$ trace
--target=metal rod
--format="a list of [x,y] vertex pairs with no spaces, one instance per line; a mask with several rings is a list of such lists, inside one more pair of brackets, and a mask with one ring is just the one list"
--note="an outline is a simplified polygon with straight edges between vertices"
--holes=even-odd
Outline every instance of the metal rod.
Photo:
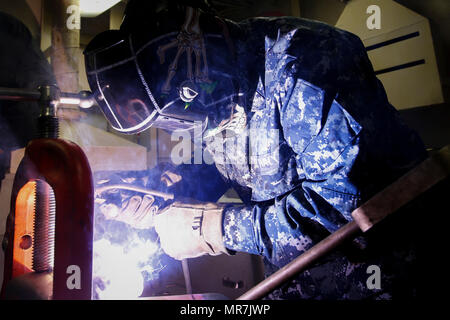
[[322,257],[329,253],[345,241],[358,234],[360,230],[357,224],[353,221],[348,223],[329,236],[324,239],[294,260],[273,274],[236,299],[239,300],[253,300],[262,298],[282,284],[287,281],[300,272],[303,271]]
[[[40,89],[32,90],[33,89],[17,88],[12,88],[0,87],[0,100],[17,101],[40,101],[43,97],[43,93],[42,88],[49,88],[52,86],[44,86]],[[59,91],[57,96],[52,96],[52,98],[55,98],[55,103],[78,105],[82,108],[89,108],[95,104],[95,100],[92,93],[88,91],[82,91],[78,93],[60,92]],[[44,96],[48,92],[44,92]]]
[[182,266],[185,283],[186,289],[186,293],[188,294],[192,294],[192,289],[190,273],[187,259],[184,259],[180,262],[182,262]]
[[39,90],[35,90],[18,88],[10,88],[0,87],[0,100],[19,101],[37,101],[39,100],[41,96],[41,92]]

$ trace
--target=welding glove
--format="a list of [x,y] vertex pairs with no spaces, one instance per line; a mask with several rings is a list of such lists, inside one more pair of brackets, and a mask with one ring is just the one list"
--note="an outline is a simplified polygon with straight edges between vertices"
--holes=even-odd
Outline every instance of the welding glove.
[[175,259],[180,260],[187,258],[192,258],[208,254],[211,255],[218,255],[222,253],[229,254],[223,243],[222,218],[223,207],[212,203],[190,204],[176,202],[156,215],[154,218],[154,223],[155,229],[160,238],[161,246],[165,253]]
[[113,204],[105,204],[100,207],[100,211],[104,214],[107,219],[110,219],[123,222],[128,224],[134,228],[141,229],[145,229],[149,228],[153,226],[153,219],[158,209],[157,207],[153,205],[154,201],[153,197],[149,195],[145,195],[144,197],[136,196],[131,197],[129,200],[123,203],[122,208],[120,208]]

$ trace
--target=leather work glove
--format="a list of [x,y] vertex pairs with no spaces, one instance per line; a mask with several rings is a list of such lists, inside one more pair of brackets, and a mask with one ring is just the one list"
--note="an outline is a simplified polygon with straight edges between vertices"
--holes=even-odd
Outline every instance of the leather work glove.
[[113,204],[108,203],[100,207],[100,211],[104,214],[106,218],[126,223],[135,228],[140,229],[146,229],[153,226],[153,219],[158,209],[157,207],[153,205],[154,201],[153,197],[149,195],[145,195],[144,197],[137,196],[133,196],[127,201],[123,203],[122,208],[120,208]]
[[160,238],[161,246],[165,253],[175,259],[180,260],[187,258],[192,258],[208,254],[211,255],[218,255],[222,253],[229,254],[223,243],[222,220],[222,215],[223,207],[217,205],[212,203],[190,204],[176,202],[154,217],[154,223],[155,229]]

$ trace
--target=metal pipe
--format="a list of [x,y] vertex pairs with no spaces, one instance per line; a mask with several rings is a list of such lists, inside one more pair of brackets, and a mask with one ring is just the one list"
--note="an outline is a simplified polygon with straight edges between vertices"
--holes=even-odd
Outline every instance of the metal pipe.
[[82,108],[89,108],[95,104],[95,99],[91,91],[81,91],[78,93],[61,92],[54,86],[43,86],[38,89],[12,88],[0,87],[0,100],[17,101],[40,101],[43,99],[51,100],[55,103],[78,105]]
[[[50,0],[49,3],[47,14],[51,15],[52,25],[52,41],[51,62],[58,87],[65,92],[76,92],[80,90],[80,63],[83,59],[82,51],[80,48],[80,27],[77,25],[80,20],[80,0]],[[74,22],[71,26],[68,20],[69,11],[71,16],[75,18]]]
[[184,259],[180,262],[182,262],[182,266],[185,283],[186,289],[186,294],[192,294],[192,287],[190,273],[187,259]]
[[39,100],[41,96],[41,92],[38,90],[27,89],[19,88],[10,88],[0,87],[0,100],[17,101],[39,101]]
[[447,177],[450,173],[450,144],[440,150],[436,153],[411,170],[356,209],[352,213],[353,218],[363,232],[367,231],[390,214],[397,211],[401,207],[417,197],[439,182]]
[[353,221],[348,223],[329,236],[324,239],[294,260],[276,272],[236,299],[239,300],[253,300],[262,298],[282,284],[290,279],[297,274],[303,271],[322,257],[329,253],[345,241],[352,237],[356,236],[360,231],[358,225]]

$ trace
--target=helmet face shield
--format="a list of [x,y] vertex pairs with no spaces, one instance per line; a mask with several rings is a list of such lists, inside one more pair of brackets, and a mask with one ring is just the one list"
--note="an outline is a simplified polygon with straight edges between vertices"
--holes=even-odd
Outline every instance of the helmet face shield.
[[[104,114],[114,129],[126,133],[133,133],[145,129],[146,124],[156,117],[156,111],[151,102],[146,95],[144,88],[141,85],[132,61],[130,61],[113,68],[109,69],[94,75],[94,81],[100,94],[98,100]],[[120,79],[120,87],[115,81],[115,79]]]
[[[185,46],[180,33],[174,32],[148,40],[145,34],[126,35],[117,30],[104,32],[93,39],[85,51],[87,75],[91,90],[95,92],[100,107],[113,128],[123,133],[131,134],[140,132],[152,126],[169,130],[189,130],[200,125],[204,130],[207,124],[217,118],[217,109],[222,114],[231,114],[230,103],[233,99],[233,77],[227,72],[230,68],[225,58],[226,56],[223,37],[219,35],[206,35],[196,42]],[[208,59],[214,60],[214,69],[208,69]]]

